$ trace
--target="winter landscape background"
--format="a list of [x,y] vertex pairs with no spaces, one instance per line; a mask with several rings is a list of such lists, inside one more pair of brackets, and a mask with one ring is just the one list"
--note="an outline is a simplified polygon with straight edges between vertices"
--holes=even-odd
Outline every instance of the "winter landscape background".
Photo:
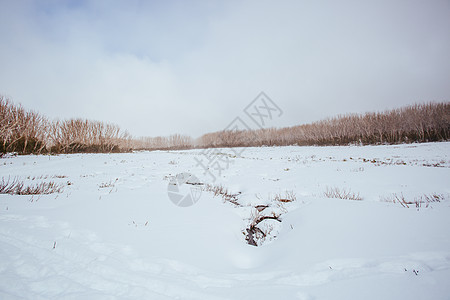
[[0,0],[0,269],[0,299],[449,299],[450,292],[450,184],[450,85],[450,3],[446,1],[299,1],[106,1]]

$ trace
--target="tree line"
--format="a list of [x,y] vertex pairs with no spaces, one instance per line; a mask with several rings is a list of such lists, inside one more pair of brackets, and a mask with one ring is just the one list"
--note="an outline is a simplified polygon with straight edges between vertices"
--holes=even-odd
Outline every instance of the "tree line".
[[199,140],[199,145],[206,148],[213,147],[243,147],[301,145],[337,145],[360,144],[364,145],[383,144],[391,144],[421,142],[448,141],[450,137],[450,103],[427,103],[413,105],[381,112],[374,112],[362,114],[352,114],[342,115],[308,124],[277,129],[273,128],[255,130],[233,131],[223,131],[205,134]]
[[52,121],[35,111],[27,110],[20,105],[15,104],[5,96],[0,96],[0,153],[15,152],[21,154],[68,153],[97,153],[126,152],[134,150],[148,150],[187,149],[193,147],[195,141],[190,137],[177,134],[167,137],[147,137],[135,138],[126,131],[121,130],[119,125],[84,119],[56,120]]
[[290,127],[237,131],[222,131],[204,134],[198,140],[188,136],[176,134],[166,137],[134,137],[126,131],[121,130],[118,125],[83,119],[56,120],[52,121],[37,112],[25,109],[21,105],[17,105],[4,96],[0,96],[0,153],[15,152],[20,154],[67,153],[96,153],[125,152],[135,150],[161,150],[224,147],[244,147],[302,145],[347,145],[351,143],[364,144],[390,144],[420,142],[445,141],[450,139],[450,103],[433,103],[417,104],[381,112],[342,115],[308,124]]

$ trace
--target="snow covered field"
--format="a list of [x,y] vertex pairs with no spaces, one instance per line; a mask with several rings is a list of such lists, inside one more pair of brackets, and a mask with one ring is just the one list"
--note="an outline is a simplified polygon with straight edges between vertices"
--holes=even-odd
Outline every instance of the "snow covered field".
[[[0,195],[0,299],[373,299],[450,299],[450,142],[391,146],[305,147],[269,147],[244,149],[241,157],[234,157],[229,151],[219,150],[211,158],[217,158],[230,165],[221,171],[209,169],[217,178],[216,182],[196,161],[204,156],[201,150],[144,152],[124,154],[90,154],[47,156],[20,156],[0,159],[0,178],[19,178],[30,184],[53,181],[63,185],[63,192],[49,195]],[[198,202],[189,207],[178,207],[168,198],[169,181],[181,172],[189,172],[198,177],[201,183],[221,186],[234,196],[234,204],[206,190],[202,191]],[[277,216],[257,224],[267,235],[257,247],[246,244],[245,234],[251,223],[260,216]],[[196,188],[197,193],[205,185],[184,185],[180,193]],[[360,200],[329,198],[338,193]],[[285,192],[295,196],[295,201],[287,201]]]

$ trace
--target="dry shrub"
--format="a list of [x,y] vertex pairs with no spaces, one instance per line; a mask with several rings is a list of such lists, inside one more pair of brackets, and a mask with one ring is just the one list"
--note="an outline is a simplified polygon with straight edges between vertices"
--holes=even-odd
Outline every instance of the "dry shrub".
[[287,203],[296,201],[296,194],[291,190],[286,190],[283,197],[281,194],[276,194],[274,198],[275,201],[284,202],[282,203]]
[[429,207],[429,204],[443,201],[445,198],[443,194],[434,193],[426,194],[421,195],[423,196],[415,197],[413,201],[408,201],[402,193],[396,194],[398,193],[394,193],[389,196],[381,197],[380,196],[381,201],[386,202],[398,203],[402,206],[406,208],[410,208],[410,205],[414,205],[417,209],[423,206],[421,205],[425,205],[425,207]]
[[231,193],[227,188],[222,186],[223,185],[215,185],[207,184],[202,187],[203,191],[211,192],[216,196],[221,196],[225,202],[229,202],[237,206],[241,206],[240,205],[238,201],[238,197],[240,193],[234,194]]
[[29,185],[25,185],[25,183],[17,177],[5,179],[3,176],[0,183],[0,194],[21,195],[42,195],[56,193],[61,193],[63,190],[63,185],[52,181],[50,182],[42,182],[37,184]]
[[251,130],[220,131],[206,134],[195,140],[189,136],[177,134],[166,137],[149,137],[133,138],[127,131],[121,131],[117,125],[102,122],[79,119],[74,119],[51,122],[37,112],[25,110],[22,106],[13,104],[7,97],[0,96],[0,153],[15,152],[22,154],[51,152],[55,153],[104,152],[123,152],[133,150],[165,150],[201,148],[269,146],[300,145],[346,145],[351,143],[366,144],[388,144],[418,142],[445,141],[450,139],[450,103],[433,103],[417,104],[382,112],[342,115],[308,124],[278,129],[274,128]]
[[194,139],[189,136],[177,134],[175,134],[168,137],[143,137],[130,140],[132,150],[175,150],[190,149],[194,148]]
[[258,246],[262,244],[271,233],[273,230],[273,226],[269,225],[262,229],[260,225],[263,221],[270,220],[281,222],[280,215],[273,212],[269,215],[263,215],[262,212],[256,209],[253,213],[252,211],[251,219],[252,221],[246,229],[244,233],[246,237],[245,238],[248,244],[254,246]]
[[107,182],[102,182],[99,186],[99,188],[114,188],[116,183],[118,182],[119,178],[114,179],[116,180],[111,180]]
[[[270,204],[260,204],[255,206],[250,218],[251,222],[243,232],[246,240],[249,245],[258,246],[262,245],[268,238],[275,238],[270,236],[274,230],[273,223],[263,221],[281,222],[281,216],[289,211],[284,206],[284,204],[296,201],[296,194],[291,190],[286,190],[283,196],[281,193],[277,194],[273,197],[269,194],[269,198]],[[261,199],[257,194],[256,196],[260,201]],[[271,208],[270,212],[267,211]]]
[[399,195],[395,193],[391,196],[393,196],[393,203],[399,203],[404,207],[405,207],[409,208],[408,204],[414,204],[411,202],[407,202],[402,192],[400,195]]
[[425,194],[422,196],[420,198],[421,201],[430,203],[435,202],[440,202],[444,200],[445,198],[443,194],[432,193],[430,194]]
[[69,119],[71,120],[59,121],[54,122],[50,127],[49,137],[51,146],[51,151],[55,153],[104,153],[125,151],[125,149],[119,145],[124,145],[128,135],[125,131],[123,134],[117,125],[95,121],[80,119]]
[[421,142],[442,141],[450,139],[450,103],[428,103],[424,104],[417,104],[391,110],[361,114],[354,114],[342,115],[308,124],[278,129],[274,128],[256,130],[232,131],[223,131],[205,134],[198,141],[199,147],[246,147],[268,145],[266,146],[277,145],[346,145],[350,143],[371,144],[391,144],[409,142]]
[[20,154],[39,153],[43,152],[46,148],[46,129],[48,125],[47,119],[36,112],[25,110],[22,106],[13,104],[7,97],[0,96],[0,153],[15,152]]
[[47,118],[36,112],[27,110],[20,105],[15,104],[5,97],[0,96],[0,153],[15,152],[22,154],[28,154],[33,153],[38,154],[50,151],[54,153],[105,152],[111,152],[128,151],[130,136],[127,132],[122,132],[117,125],[94,121],[78,119],[74,119],[50,122]]
[[359,193],[355,193],[350,190],[342,189],[341,189],[337,187],[332,187],[334,188],[327,187],[325,192],[324,193],[325,197],[330,198],[344,199],[353,200],[361,200],[363,199],[360,195]]

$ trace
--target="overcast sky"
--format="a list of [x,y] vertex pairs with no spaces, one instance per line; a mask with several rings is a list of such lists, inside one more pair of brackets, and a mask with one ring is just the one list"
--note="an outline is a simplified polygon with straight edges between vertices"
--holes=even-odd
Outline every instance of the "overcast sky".
[[382,110],[420,102],[450,100],[450,1],[414,1],[200,1],[44,1],[0,0],[0,94],[52,118],[80,117],[116,123],[133,134],[153,136],[180,133],[196,137],[204,133],[224,129],[263,90],[285,113],[273,122],[272,126],[292,126],[344,113]]

